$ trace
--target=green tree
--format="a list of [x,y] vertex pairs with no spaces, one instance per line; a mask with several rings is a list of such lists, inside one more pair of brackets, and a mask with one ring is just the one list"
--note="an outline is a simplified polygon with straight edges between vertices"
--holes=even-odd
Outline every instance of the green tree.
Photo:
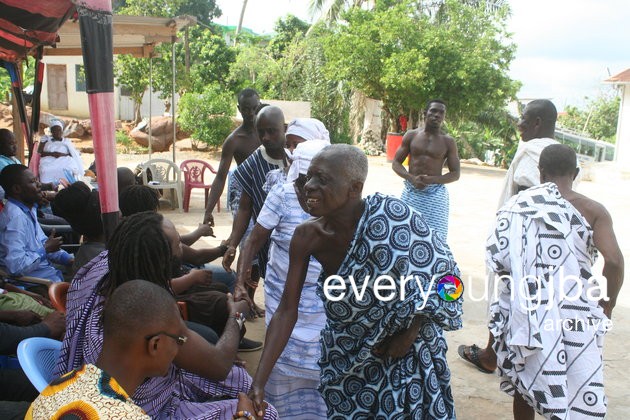
[[134,102],[134,122],[138,122],[142,119],[140,110],[143,100],[144,94],[149,85],[149,63],[147,59],[143,58],[137,58],[127,55],[118,55],[115,59],[114,72],[117,85],[123,87],[129,91],[129,95]]
[[560,126],[599,140],[615,143],[616,133],[621,97],[611,90],[610,92],[601,92],[597,97],[590,99],[585,97],[586,103],[584,109],[569,105],[565,109],[565,114],[559,116],[558,121]]
[[446,0],[438,16],[430,16],[419,9],[416,1],[384,1],[377,1],[373,11],[354,7],[342,15],[346,23],[336,25],[332,34],[326,38],[327,73],[330,78],[341,81],[345,80],[354,88],[373,98],[381,100],[392,127],[397,127],[397,115],[406,114],[412,118],[418,115],[427,100],[441,97],[448,105],[449,118],[465,118],[474,116],[482,109],[505,106],[506,102],[515,95],[518,85],[508,77],[509,65],[514,55],[515,46],[506,42],[509,38],[505,28],[506,10],[489,13],[484,7],[472,6],[453,0]]
[[221,11],[216,4],[216,0],[119,0],[115,6],[115,11],[120,14],[132,15],[149,16],[174,17],[182,15],[190,15],[196,17],[199,22],[209,25],[213,18],[221,16]]
[[303,36],[308,30],[310,26],[307,22],[305,22],[293,15],[290,14],[277,20],[274,26],[275,35],[272,39],[269,45],[269,48],[274,58],[277,59],[281,57],[288,45],[294,41],[299,36]]
[[201,93],[189,92],[182,96],[180,102],[180,110],[178,118],[178,124],[185,130],[191,133],[193,142],[193,147],[198,148],[200,142],[212,146],[220,146],[225,138],[229,135],[232,129],[232,121],[231,117],[234,109],[234,100],[233,96],[216,83],[206,86]]

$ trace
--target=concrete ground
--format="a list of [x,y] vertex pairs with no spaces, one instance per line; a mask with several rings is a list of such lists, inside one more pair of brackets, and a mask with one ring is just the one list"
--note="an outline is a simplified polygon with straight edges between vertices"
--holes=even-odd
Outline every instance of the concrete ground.
[[[497,377],[479,372],[471,365],[461,360],[457,354],[459,344],[477,344],[484,347],[488,336],[485,319],[486,301],[474,302],[484,295],[484,245],[495,213],[505,171],[493,168],[463,165],[460,180],[447,186],[451,197],[449,243],[461,269],[465,286],[464,327],[461,331],[447,333],[449,348],[448,359],[452,374],[452,386],[459,419],[512,419],[511,398],[499,391]],[[630,354],[625,347],[630,339],[630,289],[627,285],[621,292],[613,317],[614,326],[606,338],[604,353],[606,393],[609,399],[608,419],[624,419],[630,416],[630,391],[626,388],[628,382],[624,366],[630,362]],[[630,263],[630,219],[623,215],[630,209],[630,180],[624,178],[613,164],[605,163],[592,167],[592,180],[582,182],[577,190],[605,205],[612,215],[618,239],[626,260]],[[394,174],[384,157],[370,158],[370,169],[364,193],[380,192],[399,196],[402,189],[402,180]],[[194,229],[203,219],[203,191],[194,189],[189,212],[164,211],[183,233]],[[225,208],[225,194],[223,194],[221,213],[215,212],[216,238],[203,238],[195,246],[217,246],[231,231],[232,218]],[[258,319],[247,323],[248,338],[264,340],[264,319]],[[261,351],[240,354],[248,362],[249,373],[254,374]],[[119,164],[133,167],[147,156],[119,155]],[[195,156],[207,159],[216,168],[219,159],[191,152],[178,154],[178,160]],[[262,305],[263,296],[259,287],[256,300]],[[164,157],[170,158],[169,153],[163,153]],[[597,266],[601,272],[602,261]]]

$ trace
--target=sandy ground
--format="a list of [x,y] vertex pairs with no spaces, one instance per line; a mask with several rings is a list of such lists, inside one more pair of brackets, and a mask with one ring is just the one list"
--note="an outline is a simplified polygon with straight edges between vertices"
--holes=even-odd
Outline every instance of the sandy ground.
[[[461,180],[448,185],[451,200],[449,242],[463,275],[465,284],[464,327],[461,331],[447,333],[449,348],[448,359],[452,374],[452,386],[459,419],[511,419],[511,398],[498,391],[498,377],[481,373],[458,357],[456,348],[461,344],[476,344],[483,346],[488,339],[485,319],[486,301],[473,302],[484,294],[484,246],[493,218],[505,171],[492,168],[463,165]],[[614,326],[607,336],[604,353],[606,393],[609,399],[609,419],[626,419],[630,410],[630,391],[626,388],[628,382],[624,366],[630,361],[630,355],[625,347],[630,338],[630,289],[627,285],[621,292],[613,317]],[[630,181],[610,162],[592,167],[592,181],[581,183],[578,190],[605,205],[612,215],[618,239],[626,260],[630,262],[630,219],[624,215],[630,208]],[[370,158],[370,169],[364,193],[380,192],[399,196],[402,189],[402,181],[393,172],[384,157]],[[203,219],[203,190],[193,190],[189,213],[168,210],[164,212],[184,233],[195,228]],[[219,245],[221,239],[226,238],[231,230],[232,217],[225,209],[225,193],[221,201],[221,213],[215,210],[216,238],[203,238],[195,246],[199,247]],[[203,158],[216,167],[219,159],[216,154],[177,151],[178,163],[187,158]],[[247,323],[249,338],[264,340],[264,319],[258,319]],[[119,155],[117,164],[133,168],[140,162],[149,159],[146,155]],[[248,362],[248,369],[253,375],[261,352],[240,353]],[[172,152],[153,154],[153,157],[172,158]],[[259,287],[256,300],[262,305],[263,296]],[[83,155],[87,164],[93,158],[89,155]],[[602,261],[597,266],[601,272]]]

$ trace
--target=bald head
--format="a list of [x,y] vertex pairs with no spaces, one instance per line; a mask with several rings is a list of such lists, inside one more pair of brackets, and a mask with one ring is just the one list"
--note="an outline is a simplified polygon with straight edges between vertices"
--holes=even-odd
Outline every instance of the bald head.
[[264,107],[259,110],[257,117],[257,121],[262,118],[264,118],[277,124],[284,124],[284,115],[282,109],[276,106],[269,105]]
[[260,110],[256,118],[256,128],[259,138],[265,149],[268,155],[275,159],[282,159],[284,156],[284,149],[286,141],[284,122],[284,115],[281,109],[276,106],[267,106]]
[[144,339],[145,335],[163,331],[168,331],[173,329],[174,322],[180,317],[176,303],[172,295],[165,289],[153,283],[143,280],[131,280],[117,287],[108,300],[103,313],[104,340],[110,340],[115,344],[123,348],[132,343],[140,337]]

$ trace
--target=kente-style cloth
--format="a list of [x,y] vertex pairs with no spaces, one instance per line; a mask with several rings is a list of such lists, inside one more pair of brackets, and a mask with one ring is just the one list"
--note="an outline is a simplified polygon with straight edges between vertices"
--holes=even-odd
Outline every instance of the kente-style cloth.
[[[231,169],[228,174],[228,190],[227,192],[228,210],[231,211],[233,218],[235,218],[238,211],[239,207],[240,198],[242,193],[242,189],[239,184],[236,180],[234,176],[235,169]],[[254,223],[252,219],[250,219],[248,226],[239,244],[239,248],[242,249],[242,248],[254,227]],[[256,257],[253,262],[254,266],[259,263]]]
[[[238,392],[248,392],[251,385],[251,378],[243,368],[234,366],[224,381],[211,381],[177,367],[173,363],[164,377],[154,377],[147,380],[137,388],[131,398],[154,419],[231,419],[236,410]],[[68,292],[67,301],[66,330],[59,359],[55,371],[56,376],[80,367],[84,364],[95,363],[102,350],[103,338],[103,328],[101,320],[105,301],[99,290],[102,279],[108,274],[108,260],[106,250],[81,268],[73,280]],[[269,406],[264,418],[277,418],[277,413],[273,407]]]
[[[441,235],[436,235],[421,215],[399,199],[378,194],[365,198],[365,210],[358,224],[345,258],[336,274],[345,280],[345,294],[338,302],[325,296],[323,286],[327,274],[320,276],[318,292],[323,301],[327,316],[326,326],[322,332],[321,385],[320,389],[328,408],[328,417],[333,419],[455,419],[455,410],[450,383],[450,373],[446,358],[447,344],[442,330],[456,330],[462,327],[462,298],[446,301],[438,296],[436,284],[445,274],[458,275],[459,271],[448,247]],[[416,315],[422,315],[421,325],[418,336],[407,354],[400,358],[383,358],[373,354],[372,350],[386,338],[409,327]],[[388,301],[378,298],[374,289],[376,278],[385,275],[392,276],[396,291],[381,291],[381,297],[394,297]],[[339,299],[340,291],[331,291],[330,296]],[[356,291],[348,280],[351,275],[355,279]],[[400,281],[401,277],[410,276],[408,282]],[[330,285],[339,285],[340,281],[331,281]],[[404,285],[404,296],[399,292]],[[392,284],[386,281],[380,284]]]
[[558,144],[557,141],[551,138],[535,138],[526,142],[520,141],[516,152],[504,179],[504,183],[497,208],[501,208],[510,198],[518,193],[518,187],[528,188],[540,184],[540,175],[538,167],[541,152],[546,147],[553,144]]
[[448,191],[444,184],[431,184],[422,189],[415,188],[411,182],[405,180],[403,190],[401,196],[401,200],[422,214],[431,228],[439,233],[443,236],[444,241],[447,241],[448,237],[449,207],[449,196]]
[[494,340],[498,371],[501,377],[501,389],[511,395],[516,391],[540,414],[549,419],[564,419],[603,418],[606,413],[607,401],[604,394],[602,352],[606,317],[596,301],[588,298],[588,290],[592,296],[598,292],[589,283],[591,268],[597,255],[592,238],[592,230],[588,223],[570,203],[562,198],[555,184],[545,183],[522,192],[512,199],[498,212],[495,230],[488,240],[486,257],[490,270],[495,273],[509,273],[512,282],[505,276],[497,278],[497,294],[491,303],[489,328]]
[[[246,160],[237,167],[234,173],[234,177],[239,184],[243,192],[249,195],[252,201],[252,218],[255,223],[264,204],[267,192],[262,188],[266,181],[266,174],[273,169],[283,168],[285,164],[284,160],[279,160],[269,157],[265,150],[264,146],[260,146],[257,150],[250,155]],[[268,257],[269,242],[267,241],[257,255],[261,275],[264,279]]]
[[113,419],[127,419],[131,420],[140,419],[152,419],[142,409],[135,404],[115,379],[91,363],[72,371],[55,380],[43,390],[39,397],[32,403],[26,415],[25,420],[38,419],[57,419],[72,418],[88,420]]
[[44,136],[41,140],[40,146],[44,152],[60,152],[68,155],[56,158],[51,156],[40,157],[39,174],[41,183],[48,183],[53,182],[56,186],[59,182],[59,179],[66,178],[66,174],[64,173],[64,169],[72,173],[75,178],[80,179],[84,174],[84,167],[80,155],[69,139],[65,137],[61,140],[56,140],[51,136]]
[[[317,285],[322,266],[314,259],[310,259],[298,307],[298,318],[285,348],[275,365],[265,387],[265,397],[278,410],[279,418],[312,420],[326,418],[326,405],[318,391],[320,370],[317,363],[321,355],[319,340],[320,332],[326,322],[326,317],[321,299],[317,295]],[[280,302],[285,286],[289,264],[289,247],[296,227],[311,217],[300,205],[292,182],[274,186],[268,196],[256,222],[265,228],[273,231],[271,235],[271,244],[264,285],[265,299],[265,322],[267,327]]]
[[227,200],[227,205],[228,209],[232,214],[235,218],[238,210],[242,190],[239,184],[234,177],[235,168],[228,172]]
[[320,120],[313,118],[296,118],[287,125],[286,135],[295,135],[302,138],[307,141],[316,139],[328,141],[330,144],[330,139],[329,132]]

